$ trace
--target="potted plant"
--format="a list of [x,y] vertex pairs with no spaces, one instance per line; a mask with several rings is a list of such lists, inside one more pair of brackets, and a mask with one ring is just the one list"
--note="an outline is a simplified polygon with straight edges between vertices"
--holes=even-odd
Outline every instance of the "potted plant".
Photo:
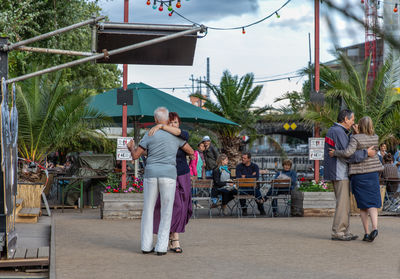
[[300,186],[296,191],[293,191],[292,200],[293,205],[292,210],[294,216],[333,216],[335,211],[336,201],[332,185],[328,183],[323,180],[318,181],[312,180],[307,182],[303,177],[299,180],[301,181]]
[[102,194],[101,213],[101,219],[140,219],[143,208],[143,180],[131,175],[128,179],[126,188],[122,190],[120,175],[113,173],[108,176],[105,188]]

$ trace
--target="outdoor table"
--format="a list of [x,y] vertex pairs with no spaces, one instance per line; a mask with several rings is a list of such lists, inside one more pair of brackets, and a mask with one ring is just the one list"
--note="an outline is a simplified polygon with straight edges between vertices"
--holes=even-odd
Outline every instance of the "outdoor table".
[[[60,176],[55,178],[55,179],[60,180],[72,180],[79,181],[80,186],[79,191],[80,189],[80,211],[82,214],[83,208],[83,180],[86,179],[105,179],[108,177],[106,176]],[[62,212],[64,212],[64,184],[62,184],[60,188],[61,190],[61,198]],[[90,195],[91,200],[91,204],[93,207],[93,186],[91,186],[91,191]]]

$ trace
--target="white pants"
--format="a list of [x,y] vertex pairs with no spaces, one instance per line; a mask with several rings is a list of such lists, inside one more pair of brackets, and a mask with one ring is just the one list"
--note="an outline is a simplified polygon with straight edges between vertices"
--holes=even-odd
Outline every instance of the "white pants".
[[144,195],[144,203],[141,224],[141,247],[142,251],[151,251],[153,248],[153,222],[154,210],[158,195],[160,192],[161,208],[161,215],[158,233],[157,243],[155,247],[155,251],[160,252],[166,252],[168,247],[168,242],[171,223],[172,213],[175,195],[176,185],[176,179],[165,178],[145,178],[143,183]]

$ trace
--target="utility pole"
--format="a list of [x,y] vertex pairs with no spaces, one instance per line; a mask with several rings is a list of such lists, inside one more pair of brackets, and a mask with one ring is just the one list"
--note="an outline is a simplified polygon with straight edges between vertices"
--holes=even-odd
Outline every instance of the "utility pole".
[[[319,22],[319,0],[315,0],[315,58],[315,90],[316,94],[318,94],[320,89],[320,85],[319,81],[320,77],[319,66],[319,52],[320,44],[319,31],[320,33],[319,27],[320,29]],[[320,164],[319,160],[315,160],[314,167],[314,179],[317,183],[319,180],[319,168]],[[319,124],[315,122],[314,127],[314,137],[320,137],[320,133]]]
[[[123,137],[127,137],[127,105],[125,102],[122,107],[122,135]],[[122,168],[121,187],[122,189],[126,189],[126,171],[127,169],[125,160],[122,160]],[[127,87],[127,82],[128,66],[127,64],[123,64],[123,89],[126,93]],[[129,0],[124,0],[124,22],[126,23],[128,22],[129,14]]]
[[[209,85],[210,82],[210,59],[211,58],[207,57],[207,78],[206,80]],[[210,96],[210,90],[208,86],[207,87],[207,98],[211,97]]]
[[195,80],[193,74],[192,74],[190,79],[188,80],[191,80],[192,84],[192,94],[194,94],[194,82]]

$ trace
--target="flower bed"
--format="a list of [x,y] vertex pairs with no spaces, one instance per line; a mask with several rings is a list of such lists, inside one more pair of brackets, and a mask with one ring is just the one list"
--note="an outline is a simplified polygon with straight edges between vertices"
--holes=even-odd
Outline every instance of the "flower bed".
[[143,208],[143,180],[131,176],[127,183],[126,189],[122,189],[120,179],[120,175],[116,174],[110,174],[107,181],[106,186],[102,194],[101,213],[101,219],[140,219]]
[[309,182],[303,182],[298,189],[292,196],[292,203],[296,205],[295,211],[297,212],[296,216],[302,216],[306,217],[317,216],[333,216],[335,211],[336,201],[334,193],[332,191],[332,185],[329,184],[322,180],[317,183],[313,180]]

